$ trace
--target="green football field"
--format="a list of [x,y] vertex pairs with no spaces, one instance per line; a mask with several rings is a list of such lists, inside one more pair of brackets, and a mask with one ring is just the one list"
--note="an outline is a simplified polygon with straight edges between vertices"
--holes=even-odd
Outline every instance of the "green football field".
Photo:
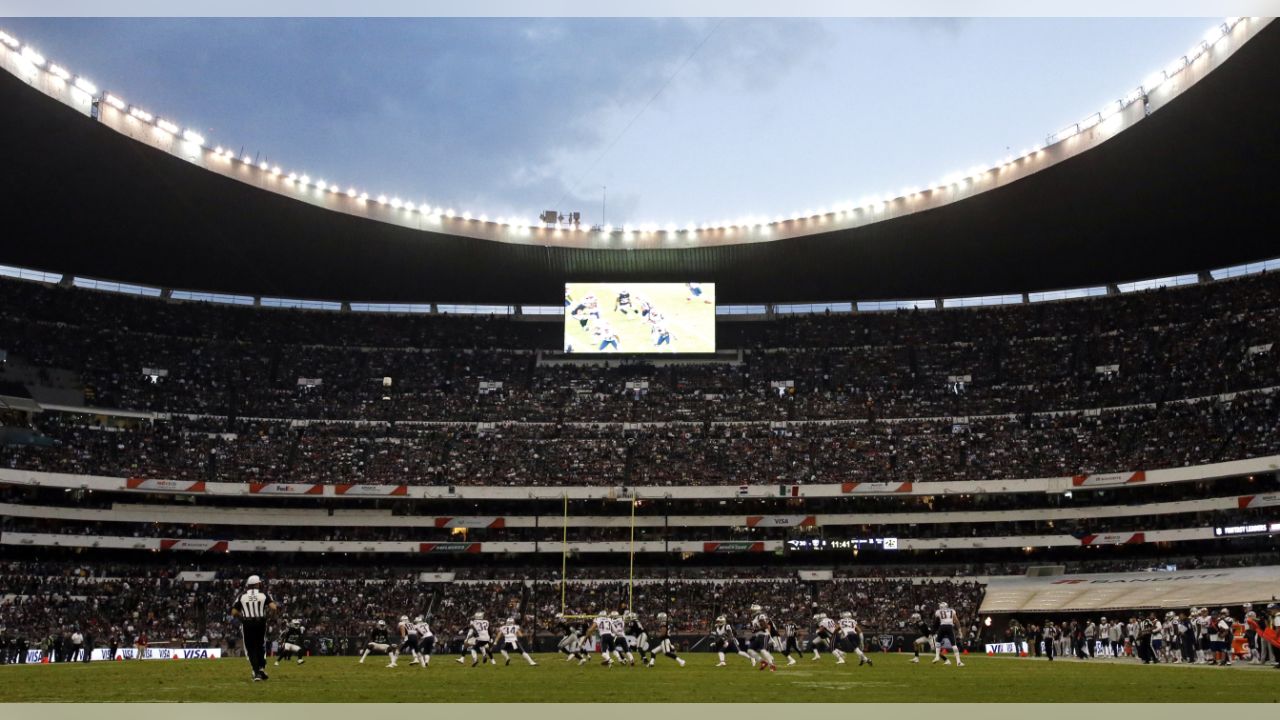
[[404,664],[388,670],[385,657],[371,657],[361,666],[351,657],[309,659],[304,666],[268,664],[269,682],[252,683],[245,659],[120,662],[56,665],[0,666],[0,702],[94,701],[383,702],[667,702],[1090,702],[1274,702],[1280,699],[1280,671],[1268,666],[1205,667],[1144,666],[1132,661],[1086,661],[972,657],[964,667],[909,663],[909,655],[878,655],[874,667],[836,666],[829,656],[817,663],[807,660],[771,673],[754,670],[741,657],[718,669],[713,655],[691,653],[689,665],[681,669],[662,657],[654,669],[568,664],[557,656],[538,656],[539,666],[533,668],[514,658],[511,664],[473,668],[455,663],[456,656],[436,656],[428,670]]

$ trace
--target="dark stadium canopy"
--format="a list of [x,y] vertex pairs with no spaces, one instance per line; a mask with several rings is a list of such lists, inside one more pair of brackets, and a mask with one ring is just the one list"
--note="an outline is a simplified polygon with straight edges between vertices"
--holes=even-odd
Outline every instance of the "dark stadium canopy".
[[164,287],[300,298],[388,301],[557,304],[566,280],[714,281],[721,303],[931,298],[1077,287],[1202,270],[1280,256],[1280,23],[1272,23],[1216,70],[1153,115],[1098,147],[1019,181],[944,207],[852,229],[761,243],[683,249],[597,250],[510,244],[418,231],[324,210],[237,182],[126,138],[43,95],[7,73],[0,74],[0,156],[4,162],[0,191],[5,198],[0,263]]

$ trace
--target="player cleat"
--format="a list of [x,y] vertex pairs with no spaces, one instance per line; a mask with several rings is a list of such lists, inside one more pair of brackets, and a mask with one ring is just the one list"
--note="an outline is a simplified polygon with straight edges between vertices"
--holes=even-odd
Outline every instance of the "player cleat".
[[305,658],[299,658],[297,661],[297,665],[303,665],[305,662]]
[[910,662],[913,663],[918,664],[920,661],[918,657],[913,657]]
[[859,663],[858,662],[859,667],[863,666],[867,662],[865,658],[860,658]]
[[507,658],[504,664],[504,666],[509,666],[510,664],[510,658]]
[[940,658],[936,657],[930,662],[932,663],[936,663],[940,662]]
[[274,666],[278,667],[279,666],[279,662],[278,660],[274,662]]
[[472,669],[473,668],[477,667],[479,660],[475,660],[471,665]]
[[465,663],[465,659],[461,657],[455,661],[459,664],[463,664]]
[[845,664],[847,662],[843,659],[838,659],[835,664],[837,665],[841,664]]
[[793,658],[788,658],[788,666],[795,665],[796,663],[795,659]]
[[386,667],[389,668],[393,668],[397,667],[397,664],[393,663],[389,663]]
[[948,666],[952,664],[951,663],[949,659],[947,659],[943,661],[943,664]]
[[588,660],[584,657],[579,660],[578,665],[580,667],[584,665],[587,661]]
[[956,666],[959,667],[964,667],[964,663],[958,659],[957,658]]
[[677,658],[677,662],[679,667],[683,667],[687,664],[685,660],[681,658]]
[[717,663],[716,667],[724,667],[728,664],[722,661],[718,663]]

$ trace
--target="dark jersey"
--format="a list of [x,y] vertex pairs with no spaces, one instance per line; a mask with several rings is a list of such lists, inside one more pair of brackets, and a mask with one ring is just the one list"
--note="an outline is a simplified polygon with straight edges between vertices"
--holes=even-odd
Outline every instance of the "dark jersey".
[[639,621],[631,621],[626,628],[626,634],[635,637],[645,634],[645,629]]
[[370,642],[381,644],[388,644],[388,634],[386,628],[376,628],[371,631]]
[[303,632],[301,628],[293,627],[287,627],[280,633],[280,643],[287,644],[302,645]]

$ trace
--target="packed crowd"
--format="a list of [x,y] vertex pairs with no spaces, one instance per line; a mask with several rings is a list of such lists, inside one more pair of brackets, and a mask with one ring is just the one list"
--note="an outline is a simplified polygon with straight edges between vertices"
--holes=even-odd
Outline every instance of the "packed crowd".
[[[91,406],[252,417],[468,422],[611,422],[781,420],[958,416],[1087,408],[1193,397],[1280,385],[1280,353],[1255,351],[1280,337],[1280,281],[1264,275],[1185,288],[1083,301],[955,311],[791,317],[763,322],[721,322],[716,332],[723,347],[744,348],[742,363],[654,366],[550,365],[539,361],[538,351],[559,347],[559,324],[511,319],[311,312],[174,303],[10,281],[0,282],[0,348],[41,368],[64,368],[78,373]],[[646,392],[626,389],[633,379],[650,383]],[[780,392],[771,386],[776,380],[794,383]],[[482,391],[481,382],[502,385]]]
[[775,424],[771,423],[672,425],[638,427],[523,424],[487,426],[309,424],[205,418],[123,422],[107,426],[90,422],[82,415],[43,413],[34,423],[52,445],[0,445],[0,467],[110,476],[244,482],[343,483],[438,485],[606,485],[617,486],[985,480],[1049,477],[1197,465],[1280,453],[1280,398],[1274,392],[1245,393],[1225,401],[1214,399],[1112,410],[931,421]]

